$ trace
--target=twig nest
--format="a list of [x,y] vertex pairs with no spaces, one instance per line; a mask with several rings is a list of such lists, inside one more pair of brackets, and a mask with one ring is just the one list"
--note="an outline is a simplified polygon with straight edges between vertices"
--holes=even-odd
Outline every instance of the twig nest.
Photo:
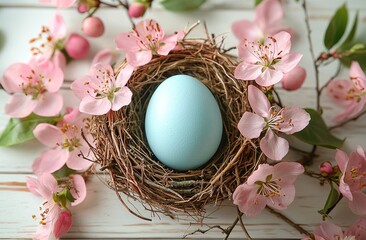
[[[131,213],[143,217],[123,201],[120,195],[122,193],[133,199],[141,202],[145,208],[155,213],[160,212],[172,217],[180,213],[184,213],[196,217],[204,216],[204,206],[211,203],[218,204],[222,200],[230,198],[237,186],[246,180],[260,160],[256,143],[244,139],[237,128],[237,124],[245,111],[250,111],[247,96],[247,82],[235,79],[233,75],[237,63],[237,58],[225,53],[211,41],[183,40],[182,45],[182,50],[175,50],[166,56],[156,56],[147,64],[136,69],[127,84],[133,93],[132,103],[116,112],[112,111],[102,116],[92,116],[91,121],[91,131],[96,145],[92,149],[101,168],[109,173],[110,177],[109,186],[115,190],[119,198]],[[219,104],[224,126],[224,131],[219,148],[210,161],[199,169],[180,172],[168,168],[157,159],[149,148],[144,131],[144,122],[147,106],[151,97],[158,85],[166,79],[177,74],[185,74],[196,78],[208,87]],[[116,74],[124,67],[125,61],[116,68]]]

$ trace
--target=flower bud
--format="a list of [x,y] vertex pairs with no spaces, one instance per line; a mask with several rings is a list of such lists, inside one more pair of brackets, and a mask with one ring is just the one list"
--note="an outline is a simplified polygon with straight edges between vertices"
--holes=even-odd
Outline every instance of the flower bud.
[[332,164],[328,161],[327,162],[323,162],[320,166],[320,172],[323,174],[327,175],[332,174],[333,170]]
[[103,21],[100,18],[96,17],[89,17],[85,19],[84,19],[83,23],[82,30],[87,36],[93,37],[97,37],[101,36],[104,32],[105,28],[104,27]]
[[133,2],[129,7],[128,12],[129,16],[133,18],[138,18],[143,16],[146,10],[146,6],[142,3],[137,2]]
[[71,34],[65,45],[65,49],[68,55],[74,59],[82,59],[86,57],[90,49],[90,45],[88,41],[85,38],[78,34],[74,33],[72,34]]
[[58,239],[63,235],[68,232],[72,225],[72,216],[70,212],[68,211],[63,211],[58,215],[57,220],[54,225],[54,231],[53,231],[56,238]]
[[79,2],[78,7],[77,9],[79,13],[83,13],[87,12],[89,8],[88,5],[88,4],[81,2]]
[[294,69],[289,72],[285,74],[281,82],[284,89],[291,91],[299,89],[302,85],[305,80],[306,76],[306,70],[303,68],[299,66],[296,66]]

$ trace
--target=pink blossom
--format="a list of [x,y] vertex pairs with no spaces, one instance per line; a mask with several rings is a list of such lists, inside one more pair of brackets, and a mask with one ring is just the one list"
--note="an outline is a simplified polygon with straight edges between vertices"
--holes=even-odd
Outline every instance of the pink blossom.
[[74,59],[82,59],[86,57],[89,52],[90,49],[90,45],[87,39],[78,34],[74,33],[70,35],[66,43],[65,44],[65,49],[68,55]]
[[77,1],[75,0],[39,0],[40,3],[49,4],[55,5],[58,8],[69,8]]
[[[52,173],[58,170],[66,164],[69,168],[77,170],[86,170],[91,166],[92,162],[84,159],[80,156],[80,152],[87,156],[89,153],[89,149],[87,144],[81,135],[81,127],[83,126],[82,117],[77,115],[75,111],[65,115],[64,119],[56,127],[50,124],[44,123],[39,124],[34,130],[33,132],[36,138],[43,144],[51,148],[53,148],[44,152],[41,157],[35,160],[32,166],[33,172],[37,175],[45,173]],[[91,142],[90,135],[86,133],[85,135],[90,143]]]
[[324,162],[320,165],[320,172],[323,174],[328,175],[333,173],[333,169],[332,164],[328,161]]
[[133,2],[129,7],[128,12],[129,16],[133,18],[138,18],[143,16],[144,15],[147,8],[146,8],[145,4],[138,2]]
[[[360,218],[348,229],[344,231],[342,231],[341,227],[338,226],[332,223],[327,221],[323,222],[320,226],[315,229],[314,234],[314,239],[317,240],[362,240],[366,239],[366,219],[364,218]],[[302,238],[302,240],[312,240],[309,238]]]
[[43,26],[41,33],[37,37],[30,40],[31,46],[31,51],[33,55],[33,59],[39,64],[42,64],[50,60],[57,66],[64,70],[66,63],[66,59],[64,55],[61,51],[62,45],[63,40],[66,35],[66,25],[63,18],[60,14],[55,14],[48,26]]
[[299,66],[296,66],[294,69],[289,72],[285,74],[281,82],[282,86],[285,90],[292,91],[296,90],[300,88],[304,82],[306,78],[306,70],[303,68]]
[[333,99],[336,103],[344,106],[344,110],[334,118],[334,122],[340,122],[344,120],[352,118],[358,115],[364,108],[366,104],[366,77],[358,62],[353,61],[351,65],[350,70],[350,80],[332,80],[327,88],[329,96]]
[[362,215],[366,214],[366,195],[364,192],[366,189],[366,158],[365,153],[361,146],[358,146],[357,149],[348,156],[345,152],[337,149],[335,158],[342,174],[340,181],[339,189],[342,194],[348,201],[348,206],[355,214]]
[[256,170],[251,174],[246,183],[239,185],[233,193],[233,198],[234,204],[238,205],[239,210],[247,216],[257,216],[265,207],[267,205],[276,209],[286,209],[288,205],[293,202],[295,195],[295,190],[294,183],[297,177],[305,171],[301,164],[292,162],[281,162],[273,166],[266,164],[260,164],[257,170]]
[[282,31],[271,37],[267,37],[263,43],[257,42],[252,42],[245,39],[241,41],[238,47],[239,56],[242,61],[236,68],[234,74],[237,79],[248,80],[255,80],[258,85],[263,86],[270,86],[275,84],[282,80],[284,74],[288,73],[293,69],[294,69],[301,59],[303,54],[295,53],[290,53],[291,43],[291,37],[289,33]]
[[72,216],[70,212],[68,211],[63,211],[61,212],[60,212],[57,220],[54,225],[54,231],[53,229],[54,234],[57,239],[69,231],[72,225]]
[[105,114],[111,110],[117,111],[124,106],[128,105],[131,101],[132,93],[126,84],[132,74],[133,66],[127,65],[115,78],[113,70],[110,65],[98,63],[92,67],[89,74],[81,77],[74,81],[71,87],[73,91],[81,100],[79,110],[84,113],[95,115],[101,115]]
[[100,64],[107,65],[111,65],[113,61],[117,54],[109,49],[104,49],[97,52],[92,61],[91,67],[98,63]]
[[105,29],[103,21],[100,18],[96,17],[89,17],[83,20],[82,31],[83,31],[85,35],[92,37],[98,37],[104,34]]
[[152,20],[145,20],[138,23],[134,29],[134,31],[129,33],[121,33],[116,37],[115,41],[118,49],[122,50],[127,52],[126,55],[127,62],[131,65],[135,67],[144,65],[152,60],[152,54],[166,55],[172,50],[176,47],[178,41],[184,35],[181,33],[173,34],[165,36],[164,30],[161,27],[156,21]]
[[264,0],[256,7],[255,12],[255,21],[243,20],[237,21],[233,23],[232,27],[232,31],[236,37],[240,40],[245,39],[252,41],[263,41],[266,37],[275,35],[281,31],[286,31],[293,35],[293,30],[284,28],[282,25],[281,26],[284,13],[280,1],[276,0]]
[[63,73],[61,69],[55,66],[50,61],[46,64],[38,65],[34,62],[29,63],[31,64],[17,63],[13,64],[6,69],[1,83],[6,91],[13,94],[5,107],[5,112],[12,117],[17,118],[22,118],[27,116],[33,112],[41,116],[54,116],[59,113],[63,105],[63,96],[58,92],[63,82]]
[[300,108],[292,106],[288,106],[280,109],[275,106],[271,106],[269,101],[264,93],[252,85],[248,86],[248,99],[251,107],[254,113],[250,112],[245,112],[238,124],[238,128],[243,136],[249,139],[258,138],[264,130],[266,135],[260,140],[260,147],[263,153],[268,157],[274,160],[280,160],[288,153],[289,145],[286,139],[277,136],[274,132],[282,132],[286,134],[291,134],[300,131],[306,127],[310,120],[310,115],[304,110]]

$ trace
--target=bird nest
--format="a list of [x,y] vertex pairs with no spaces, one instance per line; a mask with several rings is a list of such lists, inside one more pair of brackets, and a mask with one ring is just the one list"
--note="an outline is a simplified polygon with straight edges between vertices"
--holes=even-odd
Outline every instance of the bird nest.
[[[171,217],[175,217],[182,213],[197,217],[204,216],[204,207],[208,204],[214,204],[218,207],[221,200],[230,199],[233,192],[239,184],[244,183],[260,161],[259,157],[258,143],[247,140],[242,136],[237,128],[237,124],[245,111],[251,111],[248,103],[247,92],[247,82],[235,79],[233,74],[238,62],[237,58],[226,53],[211,40],[185,40],[180,43],[183,49],[171,51],[167,56],[154,56],[151,62],[135,69],[127,85],[133,93],[132,102],[127,106],[116,112],[112,111],[105,115],[91,117],[90,130],[95,142],[92,148],[97,163],[101,164],[101,169],[108,172],[110,177],[108,181],[110,187],[114,189],[122,203],[130,212],[145,219],[134,207],[132,201],[126,202],[126,198],[140,201],[145,208],[155,213],[163,213]],[[144,122],[146,110],[150,99],[158,85],[166,79],[176,74],[184,74],[192,76],[199,80],[210,89],[217,101],[223,118],[224,130],[222,139],[218,150],[207,164],[196,170],[183,171],[175,171],[162,164],[149,148],[144,131]],[[127,64],[123,62],[115,70],[116,75]],[[127,198],[120,196],[124,194]]]

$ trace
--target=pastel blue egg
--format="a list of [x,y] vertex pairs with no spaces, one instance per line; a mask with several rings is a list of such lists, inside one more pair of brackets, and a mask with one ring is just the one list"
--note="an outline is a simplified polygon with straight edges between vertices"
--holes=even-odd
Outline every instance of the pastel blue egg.
[[197,79],[187,75],[176,75],[167,79],[160,84],[153,94],[148,105],[145,118],[145,131],[148,143],[152,151],[161,162],[170,168],[181,171],[189,170],[197,168],[208,162],[218,149],[221,141],[223,129],[223,124],[220,110],[216,100],[208,88]]

